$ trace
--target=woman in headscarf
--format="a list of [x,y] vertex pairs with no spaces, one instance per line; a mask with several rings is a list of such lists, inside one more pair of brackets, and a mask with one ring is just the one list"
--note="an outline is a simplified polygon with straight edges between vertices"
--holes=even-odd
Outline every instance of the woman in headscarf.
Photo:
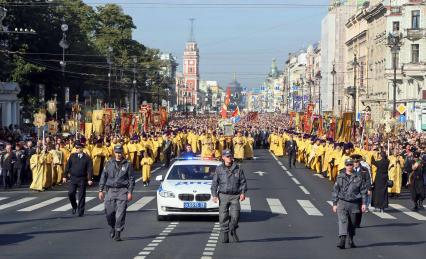
[[425,198],[425,192],[423,172],[423,163],[421,159],[420,158],[420,153],[415,151],[414,156],[415,161],[413,166],[412,167],[412,172],[410,173],[408,183],[411,195],[411,200],[413,201],[414,205],[412,209],[414,211],[418,210],[419,209],[423,209],[423,201]]
[[372,161],[372,165],[376,166],[377,172],[374,179],[373,186],[372,201],[371,206],[377,209],[380,209],[381,212],[388,207],[388,182],[389,178],[388,174],[389,162],[386,152],[382,151],[379,156],[379,160],[376,161],[373,156]]

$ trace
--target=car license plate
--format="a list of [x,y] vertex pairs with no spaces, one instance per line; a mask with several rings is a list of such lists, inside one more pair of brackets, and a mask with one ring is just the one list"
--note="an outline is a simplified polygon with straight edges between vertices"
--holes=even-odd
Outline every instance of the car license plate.
[[184,208],[206,208],[206,202],[184,202]]

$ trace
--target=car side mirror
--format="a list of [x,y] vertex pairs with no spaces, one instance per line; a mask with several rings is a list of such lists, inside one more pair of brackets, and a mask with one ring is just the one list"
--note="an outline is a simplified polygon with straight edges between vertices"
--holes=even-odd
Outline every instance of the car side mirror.
[[159,176],[156,176],[155,180],[158,181],[163,181],[163,176],[161,175],[157,175]]

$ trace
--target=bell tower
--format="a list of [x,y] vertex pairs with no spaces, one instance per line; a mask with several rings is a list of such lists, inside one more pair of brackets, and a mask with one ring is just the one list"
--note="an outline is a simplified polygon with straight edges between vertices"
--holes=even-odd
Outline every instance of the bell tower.
[[187,104],[193,106],[191,107],[196,107],[198,102],[197,98],[197,94],[199,86],[199,50],[196,42],[194,36],[194,18],[190,18],[190,36],[188,41],[186,44],[184,52],[183,63],[184,92],[186,94]]

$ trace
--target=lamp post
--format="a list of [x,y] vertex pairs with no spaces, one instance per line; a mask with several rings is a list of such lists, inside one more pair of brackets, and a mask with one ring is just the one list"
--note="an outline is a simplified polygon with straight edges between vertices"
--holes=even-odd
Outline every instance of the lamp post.
[[316,75],[316,78],[318,82],[318,106],[319,104],[318,111],[319,115],[323,114],[322,113],[322,109],[321,104],[322,106],[321,99],[321,81],[322,77],[321,75],[321,71],[318,71]]
[[108,79],[108,101],[111,101],[111,70],[112,60],[111,56],[113,49],[110,45],[108,48],[108,51],[107,62],[109,66]]
[[397,80],[396,75],[398,63],[397,65],[397,58],[402,44],[401,40],[402,38],[402,34],[398,34],[395,32],[393,33],[389,33],[388,38],[388,44],[391,50],[392,56],[392,60],[394,73],[393,80],[393,117],[397,116],[396,115],[396,108]]
[[335,66],[335,61],[333,61],[331,75],[332,73],[332,112],[333,116],[335,112],[335,78],[337,71],[336,73]]
[[136,102],[136,82],[137,84],[136,77],[136,68],[137,58],[135,55],[133,58],[133,65],[134,63],[133,72],[133,102],[132,111],[135,112],[136,112],[137,107]]
[[65,69],[66,65],[65,58],[65,50],[69,48],[69,44],[67,40],[67,36],[66,33],[68,30],[68,26],[64,21],[64,19],[62,19],[63,22],[61,26],[62,35],[62,39],[60,40],[59,45],[62,49],[62,60],[59,62],[61,67],[62,74],[60,92],[60,101],[59,99],[60,107],[60,113],[61,117],[65,117],[65,109],[67,98],[66,98],[64,82],[65,80]]
[[304,81],[302,73],[300,76],[300,83],[302,95],[302,103],[301,108],[302,106],[302,111],[306,110],[305,109],[304,98]]
[[357,100],[357,83],[356,85],[357,77],[357,67],[359,64],[357,59],[357,55],[355,51],[354,54],[354,58],[352,63],[354,75],[354,79],[353,100],[353,106],[354,118],[353,122],[355,122],[357,117],[356,111],[357,105],[356,106]]

